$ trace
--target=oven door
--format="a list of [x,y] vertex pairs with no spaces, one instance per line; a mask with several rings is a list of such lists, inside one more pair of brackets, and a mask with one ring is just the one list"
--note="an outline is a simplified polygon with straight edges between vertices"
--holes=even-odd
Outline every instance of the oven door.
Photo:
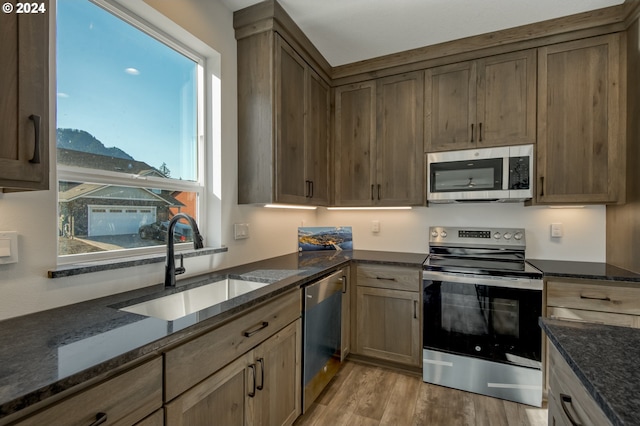
[[424,348],[457,355],[473,357],[495,362],[539,369],[541,361],[541,330],[538,323],[542,308],[542,281],[538,279],[493,277],[425,271],[423,275],[423,315],[424,320],[423,335]]

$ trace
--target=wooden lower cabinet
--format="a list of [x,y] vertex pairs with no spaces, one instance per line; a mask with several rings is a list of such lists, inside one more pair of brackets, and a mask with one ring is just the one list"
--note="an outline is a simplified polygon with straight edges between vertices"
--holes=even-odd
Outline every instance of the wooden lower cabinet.
[[592,398],[553,344],[549,343],[549,371],[548,422],[549,426],[579,425],[588,426],[605,426],[611,424],[603,412]]
[[[376,265],[358,265],[358,280],[356,290],[357,305],[356,324],[356,352],[361,355],[416,367],[420,366],[421,358],[421,312],[419,286],[419,271],[406,268],[380,266]],[[406,282],[411,282],[416,291],[398,290],[396,286],[402,287]],[[376,285],[376,287],[361,285],[368,283]],[[366,278],[376,274],[377,278]]]
[[[141,425],[162,425],[162,423],[145,423],[146,417],[162,407],[162,359],[158,357],[98,384],[81,391],[61,401],[54,403],[30,416],[11,424],[23,426],[38,426],[45,425],[60,426],[102,424],[124,426],[137,425],[139,420]],[[98,423],[99,419],[104,419],[102,423]]]
[[137,423],[133,426],[164,426],[164,409],[159,409],[151,415]]
[[291,425],[301,412],[301,320],[298,319],[256,347],[170,402],[166,406],[166,426],[235,425]]
[[547,316],[556,319],[575,321],[600,323],[612,325],[640,328],[640,288],[632,283],[626,283],[618,281],[597,281],[581,279],[566,279],[554,278],[546,280],[547,308]]

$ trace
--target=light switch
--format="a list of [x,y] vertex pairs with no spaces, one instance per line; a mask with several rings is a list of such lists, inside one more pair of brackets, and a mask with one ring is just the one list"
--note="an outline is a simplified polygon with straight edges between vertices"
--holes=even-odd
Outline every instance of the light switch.
[[563,237],[563,224],[561,223],[552,223],[551,226],[551,237],[554,238],[559,238]]
[[374,233],[379,233],[380,231],[380,222],[377,220],[373,220],[371,226],[371,231]]
[[236,240],[249,238],[249,224],[247,223],[237,223],[235,224],[234,225],[234,237]]
[[8,231],[6,232],[0,232],[0,264],[18,263],[18,243],[17,232],[13,231]]

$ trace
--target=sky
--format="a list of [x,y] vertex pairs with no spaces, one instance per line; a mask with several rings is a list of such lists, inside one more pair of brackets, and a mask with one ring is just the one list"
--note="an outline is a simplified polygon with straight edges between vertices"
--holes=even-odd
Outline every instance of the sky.
[[158,168],[165,162],[173,179],[196,180],[196,140],[197,64],[193,61],[88,1],[58,0],[57,16],[57,127],[84,130],[93,135],[107,147],[117,146],[137,160]]

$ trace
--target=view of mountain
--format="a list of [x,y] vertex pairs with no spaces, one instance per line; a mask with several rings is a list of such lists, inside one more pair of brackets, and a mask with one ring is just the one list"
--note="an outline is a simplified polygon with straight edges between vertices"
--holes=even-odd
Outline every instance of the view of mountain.
[[127,153],[116,147],[107,147],[92,135],[86,131],[74,129],[62,129],[58,128],[56,133],[57,147],[72,150],[107,156],[129,160],[134,160],[134,158],[127,154]]

